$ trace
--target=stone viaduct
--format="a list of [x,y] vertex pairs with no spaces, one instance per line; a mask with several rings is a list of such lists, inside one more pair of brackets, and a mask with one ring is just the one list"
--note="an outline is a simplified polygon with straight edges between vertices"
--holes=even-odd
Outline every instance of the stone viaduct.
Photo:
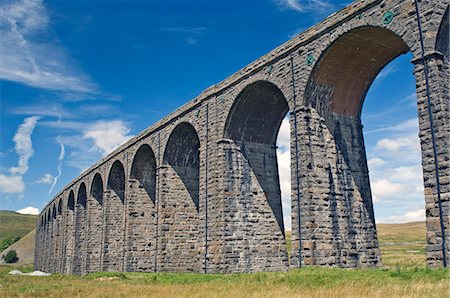
[[[416,84],[426,208],[427,240],[427,262],[430,267],[446,266],[449,261],[450,140],[449,91],[449,0],[362,0],[353,3],[212,87],[139,134],[77,177],[56,195],[41,213],[37,225],[35,267],[44,271],[72,274],[106,271],[206,272],[215,273],[274,271],[311,265],[353,268],[381,266],[360,114],[366,92],[379,71],[397,56],[412,52]],[[282,119],[290,112],[291,146],[292,249],[289,259],[286,247],[275,142]]]

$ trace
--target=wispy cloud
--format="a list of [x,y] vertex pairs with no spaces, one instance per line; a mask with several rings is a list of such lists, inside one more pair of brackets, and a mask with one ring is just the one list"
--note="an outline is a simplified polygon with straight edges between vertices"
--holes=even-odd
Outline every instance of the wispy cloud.
[[34,116],[32,117],[25,118],[24,122],[20,125],[13,139],[15,146],[15,152],[19,155],[19,159],[18,166],[10,168],[11,174],[17,174],[21,175],[25,174],[28,170],[28,160],[33,156],[34,152],[32,144],[31,136],[35,127],[37,122],[40,118],[39,116]]
[[0,192],[7,193],[13,193],[22,194],[25,190],[25,184],[23,180],[23,176],[28,170],[28,161],[33,156],[34,152],[32,144],[31,136],[36,125],[40,117],[38,116],[33,116],[24,119],[23,123],[18,128],[13,138],[15,145],[14,151],[19,155],[18,166],[9,168],[10,175],[0,174]]
[[16,1],[5,1],[0,4],[0,35],[2,39],[0,46],[0,56],[8,58],[0,60],[0,79],[17,82],[33,87],[45,89],[62,93],[68,100],[79,100],[100,97],[98,96],[112,97],[101,91],[100,87],[86,74],[77,68],[75,62],[67,55],[66,51],[59,43],[57,38],[51,31],[49,27],[50,22],[48,13],[42,0],[20,0]]
[[286,229],[290,230],[292,225],[291,222],[291,188],[290,165],[290,128],[289,115],[283,119],[278,135],[277,142],[278,147],[277,152],[278,166],[280,183],[281,193],[282,198],[283,216],[285,227]]
[[288,10],[292,10],[300,12],[307,12],[312,11],[316,13],[322,14],[331,12],[336,9],[332,2],[327,0],[275,0],[276,4],[282,9]]
[[65,154],[65,148],[64,143],[60,140],[60,136],[58,136],[57,140],[58,140],[60,147],[60,153],[58,159],[58,163],[57,167],[58,175],[54,177],[53,178],[52,184],[49,190],[48,194],[51,194],[59,178],[61,177],[62,173],[62,161],[64,160]]
[[185,38],[188,45],[193,45],[197,43],[200,37],[207,29],[206,27],[163,27],[158,30],[165,31],[171,33],[179,34],[183,35],[183,38]]

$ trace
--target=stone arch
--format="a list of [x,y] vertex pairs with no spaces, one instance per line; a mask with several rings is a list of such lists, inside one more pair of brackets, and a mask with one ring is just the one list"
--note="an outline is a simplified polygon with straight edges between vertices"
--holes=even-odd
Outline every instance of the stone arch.
[[183,183],[196,207],[197,211],[199,210],[199,165],[200,167],[199,155],[200,141],[196,130],[190,123],[182,122],[176,126],[170,135],[164,152],[164,159],[163,157],[164,164],[169,165],[174,169]]
[[445,58],[448,62],[450,54],[449,45],[449,9],[450,5],[449,7],[448,5],[440,24],[436,40],[436,44],[435,47],[437,51],[444,55]]
[[112,165],[109,172],[107,182],[107,190],[105,193],[105,201],[103,205],[104,211],[103,213],[105,225],[103,248],[102,271],[123,271],[125,246],[125,201],[125,172],[123,164],[119,160],[115,160]]
[[156,194],[156,159],[153,151],[148,144],[144,144],[139,147],[133,159],[130,175],[130,178],[139,181],[140,186],[145,190],[150,200],[155,204]]
[[[307,187],[303,187],[300,209],[292,210],[294,214],[301,213],[301,228],[293,225],[294,245],[298,251],[294,258],[294,263],[317,265],[335,265],[343,267],[360,267],[381,265],[380,252],[377,245],[372,244],[376,234],[375,222],[361,119],[361,110],[366,94],[375,78],[386,65],[399,56],[410,52],[410,48],[403,38],[392,30],[375,26],[361,26],[347,31],[335,39],[323,51],[311,72],[303,95],[306,107],[299,110],[299,140],[303,163],[299,170],[304,173],[301,179],[311,184]],[[320,239],[317,233],[330,235],[327,239]],[[313,141],[318,138],[323,140],[320,147]],[[314,177],[324,177],[325,185]],[[298,241],[299,237],[304,240],[305,248]],[[316,247],[327,247],[319,252]],[[316,191],[322,188],[327,192]],[[314,151],[322,153],[314,155]]]
[[[158,219],[160,220],[158,228],[159,233],[158,238],[158,271],[190,271],[199,272],[201,268],[199,247],[201,246],[200,230],[201,226],[199,215],[200,203],[199,199],[200,169],[199,151],[200,145],[198,134],[193,125],[187,122],[181,122],[174,127],[168,139],[164,150],[163,163],[159,176],[161,180],[161,188]],[[181,250],[184,254],[178,254]]]
[[67,202],[67,210],[69,210],[74,211],[75,205],[75,198],[73,190],[70,190],[70,191]]
[[356,28],[345,33],[332,42],[323,53],[315,65],[308,82],[305,93],[306,105],[315,108],[320,114],[331,113],[359,118],[365,96],[371,84],[378,74],[390,61],[403,54],[409,52],[409,48],[402,38],[390,30],[379,27],[365,26]]
[[[221,154],[227,170],[224,179],[224,189],[227,193],[234,210],[245,213],[238,220],[234,220],[235,212],[230,212],[227,229],[238,230],[239,235],[235,241],[235,247],[240,247],[238,270],[247,271],[262,270],[262,268],[272,268],[269,270],[280,270],[287,266],[287,253],[285,243],[284,227],[276,147],[276,140],[283,119],[289,110],[288,102],[281,90],[271,82],[265,81],[256,81],[246,86],[237,96],[227,116],[223,134],[224,139],[221,145]],[[260,242],[268,243],[266,248],[261,247]],[[238,228],[246,225],[245,231]]]
[[125,271],[154,271],[154,260],[156,245],[155,241],[156,231],[156,210],[155,206],[156,198],[156,159],[153,151],[149,144],[142,144],[138,149],[135,154],[132,162],[128,189],[127,216],[127,248],[125,264]]
[[101,267],[103,240],[104,223],[103,212],[104,192],[102,176],[98,173],[96,173],[93,178],[91,184],[89,197],[87,203],[87,235],[88,241],[86,244],[86,273],[101,271]]
[[98,204],[103,205],[103,192],[104,194],[103,181],[101,175],[98,173],[97,172],[94,176],[93,180],[92,180],[90,196],[95,199],[97,200]]
[[125,197],[125,173],[124,168],[122,164],[119,160],[116,160],[113,164],[111,168],[108,176],[107,187],[108,189],[113,191],[119,197],[121,202],[124,203]]

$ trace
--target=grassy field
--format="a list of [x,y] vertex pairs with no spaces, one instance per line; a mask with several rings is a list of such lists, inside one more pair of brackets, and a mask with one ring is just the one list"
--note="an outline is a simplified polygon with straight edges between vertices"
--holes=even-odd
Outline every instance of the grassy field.
[[19,214],[15,212],[11,211],[6,211],[0,210],[0,242],[7,238],[12,237],[22,237],[27,234],[34,229],[35,229],[36,221],[38,217],[37,215],[27,215]]
[[158,273],[96,273],[81,277],[75,276],[54,275],[47,277],[13,276],[7,275],[10,270],[17,269],[24,271],[32,271],[31,265],[12,266],[8,265],[0,265],[0,297],[168,297],[335,297],[449,297],[449,270],[430,270],[425,268],[425,259],[424,246],[425,228],[424,223],[412,223],[401,225],[378,225],[378,231],[385,268],[376,269],[356,270],[311,267],[287,272],[281,272],[246,274],[180,274]]
[[413,222],[415,223],[397,224],[381,224],[377,225],[377,229],[380,249],[382,253],[382,259],[384,267],[394,268],[398,267],[405,268],[415,267],[426,268],[426,254],[425,250],[426,242],[426,229],[425,222]]

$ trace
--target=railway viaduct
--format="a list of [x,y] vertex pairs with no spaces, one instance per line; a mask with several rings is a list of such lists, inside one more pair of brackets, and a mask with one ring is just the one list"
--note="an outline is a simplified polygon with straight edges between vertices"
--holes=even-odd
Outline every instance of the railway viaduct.
[[[360,114],[366,92],[379,71],[395,57],[412,52],[416,85],[426,208],[427,243],[427,262],[430,267],[447,266],[450,254],[449,235],[450,166],[449,143],[450,138],[449,103],[449,0],[362,0],[355,2],[277,48],[204,92],[132,139],[85,171],[62,189],[41,212],[37,225],[35,267],[44,271],[72,274],[84,274],[97,271],[146,271],[223,273],[284,270],[311,265],[353,268],[381,266]],[[292,249],[289,260],[285,242],[275,141],[282,119],[290,112],[292,227]]]

